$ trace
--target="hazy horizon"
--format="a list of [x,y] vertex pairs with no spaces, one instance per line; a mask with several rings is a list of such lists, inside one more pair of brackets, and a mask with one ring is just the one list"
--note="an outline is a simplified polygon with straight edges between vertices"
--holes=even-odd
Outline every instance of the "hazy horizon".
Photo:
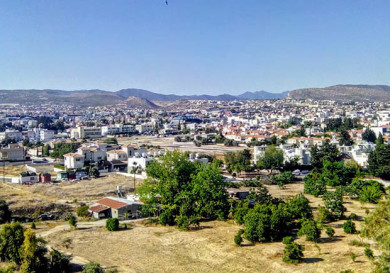
[[162,94],[193,95],[208,94],[212,95],[227,94],[236,95],[246,92],[265,91],[275,93],[310,87],[323,87],[341,84],[357,84],[390,85],[390,71],[388,49],[390,42],[390,4],[386,1],[337,1],[315,2],[307,0],[286,1],[261,3],[255,0],[240,1],[232,0],[184,1],[170,0],[168,5],[162,0],[98,2],[90,0],[82,1],[15,1],[5,0],[0,3],[0,43],[3,47],[0,51],[0,89],[45,89],[72,90],[99,89],[113,91],[135,87]]

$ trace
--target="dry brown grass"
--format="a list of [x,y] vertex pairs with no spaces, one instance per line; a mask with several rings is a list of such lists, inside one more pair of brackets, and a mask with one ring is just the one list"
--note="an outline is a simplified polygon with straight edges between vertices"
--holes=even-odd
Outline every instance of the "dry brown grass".
[[0,166],[0,179],[2,179],[3,174],[6,176],[19,176],[21,172],[23,172],[27,171],[27,169],[25,165],[18,165],[14,166],[10,165],[9,166],[5,166],[3,169],[3,166]]
[[[331,223],[330,226],[334,227],[336,232],[334,239],[328,239],[323,231],[320,243],[316,247],[314,243],[306,242],[302,237],[296,241],[305,245],[305,258],[304,263],[297,265],[286,264],[282,262],[283,244],[279,242],[252,245],[245,241],[243,247],[237,247],[233,241],[233,237],[241,227],[229,221],[225,222],[212,221],[201,223],[201,229],[196,231],[183,232],[174,227],[164,227],[156,225],[134,224],[132,229],[110,233],[102,228],[97,228],[69,231],[63,231],[51,235],[47,238],[52,246],[63,250],[70,251],[75,255],[90,260],[96,261],[107,267],[113,267],[118,266],[119,272],[339,272],[348,268],[356,272],[371,272],[373,268],[372,264],[364,255],[364,248],[348,245],[352,239],[361,240],[358,235],[349,235],[344,233],[341,227],[342,221]],[[287,185],[285,189],[280,189],[276,186],[267,186],[274,196],[294,196],[303,190],[302,183]],[[345,204],[348,210],[346,215],[353,212],[360,216],[365,216],[365,209],[359,202],[352,200],[347,200]],[[308,196],[314,209],[322,202],[320,198]],[[63,242],[65,238],[72,238],[72,249],[64,249]],[[351,251],[357,255],[356,261],[352,262],[350,255]],[[359,230],[361,222],[356,222]]]
[[[120,184],[123,188],[123,192],[128,193],[133,189],[133,178],[120,175],[112,174],[95,179],[70,182],[72,181],[49,184],[38,183],[33,185],[24,185],[7,183],[0,183],[0,198],[4,199],[8,202],[13,213],[20,216],[30,214],[37,210],[48,211],[55,210],[57,205],[66,204],[74,208],[79,205],[74,201],[90,203],[105,196],[116,196],[116,186]],[[136,179],[136,187],[139,187],[142,182],[140,179]]]

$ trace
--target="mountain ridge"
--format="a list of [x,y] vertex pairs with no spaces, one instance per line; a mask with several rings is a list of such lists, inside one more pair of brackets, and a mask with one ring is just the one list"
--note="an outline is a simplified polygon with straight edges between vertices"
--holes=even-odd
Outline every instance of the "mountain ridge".
[[296,89],[289,92],[287,97],[291,99],[301,100],[305,99],[322,100],[347,101],[353,101],[362,102],[366,101],[370,102],[377,101],[390,100],[390,86],[384,85],[377,85],[355,84],[341,84],[320,88],[308,88]]
[[[166,101],[189,100],[218,100],[229,101],[246,99],[238,96],[228,94],[216,95],[189,95],[161,94],[142,89],[129,88],[116,91],[106,91],[98,89],[80,90],[69,91],[54,89],[26,89],[4,90],[0,90],[0,102],[5,103],[34,104],[47,102],[48,103],[56,103],[77,104],[81,106],[100,106],[117,104],[130,97],[136,97],[145,99],[149,101]],[[268,99],[283,98],[286,94],[269,93],[264,91],[262,99]]]

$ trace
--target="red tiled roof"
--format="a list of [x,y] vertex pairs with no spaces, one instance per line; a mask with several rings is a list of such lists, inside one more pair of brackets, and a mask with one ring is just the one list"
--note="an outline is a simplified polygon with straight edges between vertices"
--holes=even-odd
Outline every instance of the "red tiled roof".
[[96,205],[89,208],[90,211],[98,213],[105,210],[109,209],[109,207],[102,205]]
[[117,209],[124,207],[128,205],[127,203],[122,202],[108,198],[104,198],[102,199],[97,201],[97,203],[98,203],[105,206],[112,208]]

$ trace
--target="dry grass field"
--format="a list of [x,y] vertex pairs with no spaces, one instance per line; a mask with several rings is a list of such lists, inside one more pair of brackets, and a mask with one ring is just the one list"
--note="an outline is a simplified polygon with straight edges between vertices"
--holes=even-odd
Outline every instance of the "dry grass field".
[[[46,184],[40,183],[33,185],[23,185],[7,183],[0,183],[0,198],[4,199],[9,203],[10,207],[14,214],[19,216],[33,213],[38,209],[42,211],[49,211],[54,210],[56,206],[66,204],[71,207],[77,205],[76,201],[89,203],[106,196],[115,196],[116,186],[121,185],[125,193],[131,192],[133,185],[133,178],[115,174],[112,174],[95,179],[70,182],[72,181],[57,183],[50,183]],[[142,183],[142,180],[136,178],[136,188]]]
[[[364,255],[364,248],[350,245],[351,240],[363,240],[357,235],[348,235],[344,233],[341,226],[344,221],[335,222],[330,224],[336,231],[335,237],[329,240],[323,231],[321,241],[316,245],[301,238],[296,241],[305,245],[304,258],[304,263],[297,265],[286,264],[282,262],[283,244],[279,242],[252,245],[247,242],[241,247],[237,247],[232,239],[240,227],[231,221],[225,222],[213,221],[211,222],[202,222],[200,230],[186,232],[180,231],[174,227],[166,227],[141,223],[134,223],[131,229],[114,232],[108,232],[103,227],[88,228],[72,231],[61,231],[50,234],[47,238],[50,245],[65,251],[83,259],[96,261],[109,268],[115,267],[121,272],[338,272],[349,268],[355,272],[371,272],[373,268],[372,264]],[[302,191],[303,187],[302,183],[287,185],[283,190],[276,186],[267,186],[274,196],[293,196]],[[352,212],[364,217],[366,207],[353,200],[346,200],[347,216]],[[314,208],[323,201],[319,198],[308,196]],[[62,243],[68,238],[72,239],[71,247],[67,249]],[[350,259],[351,252],[355,253],[357,257],[355,263]],[[357,227],[360,230],[360,222],[356,221]],[[370,204],[369,208],[374,208]]]

